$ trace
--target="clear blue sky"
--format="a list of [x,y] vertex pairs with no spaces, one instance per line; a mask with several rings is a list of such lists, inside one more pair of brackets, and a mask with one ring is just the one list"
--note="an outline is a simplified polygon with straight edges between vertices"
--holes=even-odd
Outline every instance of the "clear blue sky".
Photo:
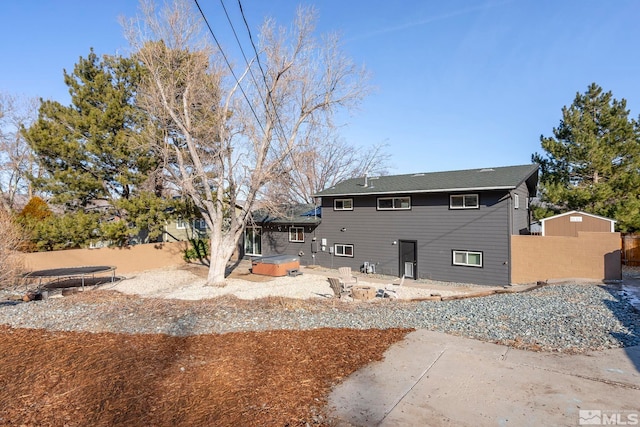
[[[354,145],[368,145],[383,142],[389,143],[393,174],[520,164],[528,163],[532,152],[539,150],[539,135],[549,135],[561,119],[561,107],[571,104],[577,92],[584,92],[593,81],[618,98],[626,98],[632,118],[640,114],[640,23],[640,0],[517,0],[513,1],[457,0],[440,1],[424,0],[318,0],[310,2],[319,10],[318,32],[339,31],[343,36],[345,50],[356,62],[364,64],[371,72],[376,90],[368,97],[343,130],[343,136]],[[117,17],[136,14],[136,0],[4,0],[0,2],[0,91],[70,103],[61,70],[72,70],[79,57],[87,55],[91,46],[99,54],[129,53]],[[242,4],[255,37],[265,15],[273,16],[280,23],[289,25],[299,2],[280,0],[243,0]],[[231,53],[237,49],[219,0],[199,0],[220,41]],[[239,32],[244,28],[237,12],[238,0],[223,0]]]

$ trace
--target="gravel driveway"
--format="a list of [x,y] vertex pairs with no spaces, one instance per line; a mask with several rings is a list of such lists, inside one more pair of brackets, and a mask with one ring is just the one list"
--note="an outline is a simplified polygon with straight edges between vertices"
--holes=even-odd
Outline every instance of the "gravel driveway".
[[[271,282],[269,294],[260,283],[244,284],[245,290],[233,279],[224,287],[209,287],[192,273],[178,270],[173,272],[156,271],[107,286],[102,290],[93,290],[66,297],[26,303],[0,304],[0,323],[16,327],[127,333],[161,333],[180,336],[213,333],[286,329],[345,328],[421,328],[524,348],[549,351],[583,351],[640,345],[640,315],[630,304],[624,292],[605,286],[578,284],[550,285],[527,292],[448,301],[413,302],[378,298],[367,302],[340,301],[322,296],[329,293],[326,277],[308,275],[303,289],[306,295],[316,295],[307,299],[296,299],[287,283],[295,278],[284,278]],[[461,288],[451,285],[450,292],[455,293]],[[446,287],[440,286],[439,292],[446,292]]]

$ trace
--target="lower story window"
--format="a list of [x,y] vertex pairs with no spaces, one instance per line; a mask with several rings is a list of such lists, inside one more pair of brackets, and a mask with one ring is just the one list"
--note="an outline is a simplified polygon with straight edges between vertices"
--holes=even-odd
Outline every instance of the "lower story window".
[[354,249],[353,245],[349,244],[335,244],[334,247],[334,252],[336,256],[351,257],[355,256],[354,255]]
[[475,251],[469,251],[453,250],[453,264],[456,265],[478,267],[483,267],[483,253]]

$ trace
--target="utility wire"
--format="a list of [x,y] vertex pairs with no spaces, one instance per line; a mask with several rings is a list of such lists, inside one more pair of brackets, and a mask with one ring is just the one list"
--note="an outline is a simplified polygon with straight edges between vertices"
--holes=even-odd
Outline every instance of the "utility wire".
[[194,0],[195,3],[206,25],[227,65],[241,92],[253,114],[263,134],[267,134],[260,120],[242,86],[221,46],[210,25],[205,15],[198,2],[198,0]]
[[[238,4],[241,15],[249,36],[249,39],[255,54],[256,60],[262,76],[265,87],[268,92],[268,98],[271,99],[272,97],[272,93],[267,82],[266,74],[262,66],[259,53],[253,39],[252,33],[244,12],[241,0],[238,0]],[[280,130],[284,138],[285,133],[283,125],[278,113],[278,109],[274,108],[274,112],[276,117],[276,121],[280,128]],[[265,109],[267,106],[266,101],[265,103]],[[224,0],[220,0],[221,2]]]
[[[232,22],[223,1],[224,0],[220,0],[223,9],[231,28],[237,43],[239,47],[248,69],[254,83],[258,88],[259,86],[256,79],[251,67],[248,59],[245,53],[234,26]],[[263,93],[258,89],[258,93],[266,110],[268,110],[266,101],[262,94]],[[259,58],[256,53],[256,59],[259,64]],[[263,74],[264,81],[266,86],[266,79]],[[251,39],[251,33],[250,36]]]

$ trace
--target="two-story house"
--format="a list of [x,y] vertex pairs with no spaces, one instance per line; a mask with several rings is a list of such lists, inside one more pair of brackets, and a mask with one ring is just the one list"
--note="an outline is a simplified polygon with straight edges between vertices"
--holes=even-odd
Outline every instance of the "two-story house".
[[[530,221],[529,201],[536,193],[538,177],[538,164],[480,169],[359,178],[347,180],[317,193],[322,211],[321,221],[308,236],[298,235],[297,239],[305,242],[301,262],[335,268],[344,266],[389,275],[478,284],[511,284],[510,258],[511,235],[528,234]],[[262,253],[266,255],[283,253],[262,240]],[[291,237],[291,229],[280,229]]]

